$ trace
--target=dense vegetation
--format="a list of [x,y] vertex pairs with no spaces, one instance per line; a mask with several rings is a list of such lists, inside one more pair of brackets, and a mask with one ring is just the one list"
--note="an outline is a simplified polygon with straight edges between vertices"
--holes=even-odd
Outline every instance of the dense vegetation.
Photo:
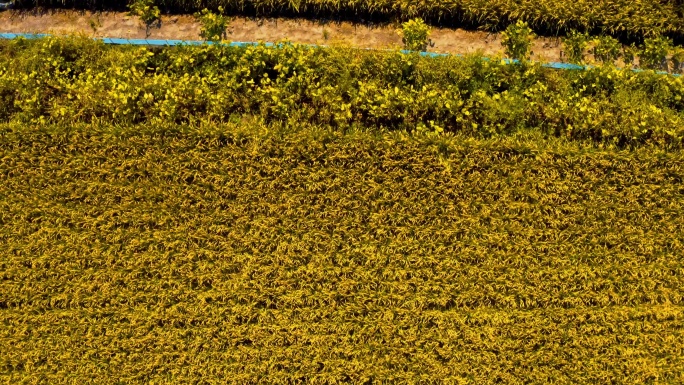
[[462,137],[342,132],[306,126],[282,127],[247,120],[233,124],[110,127],[3,124],[0,148],[0,380],[9,383],[375,383],[386,382],[498,384],[679,384],[683,383],[684,296],[684,198],[682,153],[644,147],[630,152],[592,149],[574,142],[537,137],[472,140]]
[[543,68],[538,64],[506,65],[496,60],[485,61],[478,57],[426,58],[394,52],[373,52],[349,49],[320,49],[291,45],[279,49],[260,46],[245,48],[218,46],[180,47],[155,50],[136,47],[111,47],[86,39],[51,39],[35,41],[17,40],[0,42],[0,121],[15,121],[27,123],[57,122],[114,122],[122,124],[152,122],[182,123],[198,119],[226,121],[233,115],[248,114],[260,115],[267,121],[308,122],[342,128],[355,126],[398,129],[457,132],[481,138],[533,129],[548,135],[623,147],[651,143],[663,147],[680,148],[684,137],[684,84],[682,79],[647,71],[637,73],[606,66],[587,71],[559,71]]
[[680,77],[602,67],[587,71],[553,71],[534,64],[508,65],[478,57],[432,59],[392,52],[334,49],[202,46],[169,48],[109,47],[85,38],[0,41],[0,383],[194,383],[198,384],[393,383],[486,384],[684,384],[684,183],[684,86]]
[[[213,9],[223,6],[228,12],[245,14],[282,16],[287,15],[327,17],[347,17],[355,20],[372,18],[390,20],[397,19],[404,20],[414,17],[420,17],[435,23],[468,25],[496,29],[519,20],[526,21],[536,28],[550,33],[559,32],[563,33],[572,28],[585,31],[602,32],[639,38],[661,34],[669,35],[680,39],[684,37],[684,4],[677,0],[585,0],[571,1],[537,0],[533,1],[505,0],[439,0],[290,0],[155,0],[160,8],[169,11],[191,13],[206,7]],[[123,8],[127,2],[107,0],[17,0],[19,6],[34,6],[96,8]]]

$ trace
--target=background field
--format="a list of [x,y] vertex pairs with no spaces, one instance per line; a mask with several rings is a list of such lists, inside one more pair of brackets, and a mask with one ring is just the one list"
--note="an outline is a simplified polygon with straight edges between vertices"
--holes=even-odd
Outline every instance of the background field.
[[[161,15],[161,26],[146,30],[145,25],[136,17],[128,16],[127,12],[103,11],[88,11],[69,9],[30,10],[20,9],[0,13],[0,32],[19,33],[84,34],[95,37],[145,38],[158,39],[201,40],[200,31],[201,25],[193,15]],[[230,19],[227,38],[232,41],[262,41],[273,42],[285,39],[298,43],[328,45],[343,42],[357,47],[381,49],[403,46],[396,25],[374,23],[344,22],[298,18],[258,18],[237,16]],[[480,50],[487,55],[503,54],[500,34],[492,32],[434,27],[429,37],[435,45],[429,51],[443,53],[466,54]],[[559,39],[548,37],[537,37],[533,44],[533,60],[548,62],[559,61],[562,46]]]
[[[298,16],[320,18],[385,22],[420,17],[436,24],[496,30],[518,20],[529,22],[538,32],[546,34],[565,34],[570,27],[595,33],[605,32],[627,39],[640,39],[646,36],[665,34],[677,39],[681,43],[684,36],[684,4],[677,0],[582,0],[574,1],[534,0],[449,0],[443,1],[417,0],[204,0],[200,1],[178,0],[159,0],[155,3],[164,11],[178,13],[191,13],[205,7],[215,9],[222,5],[229,13],[247,16]],[[15,3],[20,7],[40,6],[91,9],[125,9],[127,2],[106,0],[19,0]]]
[[443,383],[682,384],[684,317],[683,220],[682,153],[646,148],[630,152],[610,151],[539,137],[480,140],[382,133],[345,133],[305,126],[280,128],[247,121],[221,126],[105,127],[3,125],[0,140],[0,227],[1,279],[0,378],[11,383],[257,383],[312,383],[404,381]]

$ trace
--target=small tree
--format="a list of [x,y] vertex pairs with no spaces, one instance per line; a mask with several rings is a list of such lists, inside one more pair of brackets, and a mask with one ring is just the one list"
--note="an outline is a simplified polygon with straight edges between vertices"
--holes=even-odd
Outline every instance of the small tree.
[[684,48],[682,47],[674,47],[671,53],[672,54],[673,72],[674,73],[681,73],[684,69]]
[[662,36],[660,37],[650,38],[646,38],[640,52],[639,59],[641,67],[649,69],[660,69],[667,70],[667,55],[672,46],[672,41]]
[[89,19],[89,24],[94,33],[98,31],[96,30],[102,26],[99,19],[99,15],[98,17],[97,15],[95,20],[91,19]]
[[623,47],[623,55],[622,53],[623,60],[625,64],[629,68],[633,68],[635,59],[638,54],[639,50],[633,43],[629,46],[627,46]]
[[154,5],[154,0],[135,0],[134,2],[128,5],[129,11],[129,15],[139,17],[145,25],[146,29],[146,37],[149,37],[149,32],[151,25],[156,24],[158,28],[161,24],[161,18],[160,20],[161,13],[158,7]]
[[402,37],[402,41],[405,47],[405,49],[413,51],[426,51],[428,45],[435,46],[429,38],[430,30],[429,26],[424,23],[422,19],[416,18],[402,24],[402,29],[397,32]]
[[505,54],[509,57],[520,61],[529,60],[532,53],[531,48],[533,39],[535,38],[535,35],[525,22],[518,20],[517,24],[510,24],[502,34],[502,38],[501,43],[504,48]]
[[563,43],[564,51],[566,55],[568,62],[579,65],[584,64],[584,52],[587,47],[589,38],[587,32],[581,33],[573,30],[569,33],[568,37],[563,39]]
[[218,41],[226,38],[226,29],[229,22],[230,22],[230,18],[222,15],[224,11],[224,7],[220,6],[218,8],[218,14],[212,12],[205,8],[200,12],[194,14],[201,24],[201,29],[200,36],[205,39],[211,41]]
[[595,60],[599,61],[605,64],[612,64],[619,58],[621,45],[619,41],[613,37],[607,36],[602,36],[593,40],[593,53]]

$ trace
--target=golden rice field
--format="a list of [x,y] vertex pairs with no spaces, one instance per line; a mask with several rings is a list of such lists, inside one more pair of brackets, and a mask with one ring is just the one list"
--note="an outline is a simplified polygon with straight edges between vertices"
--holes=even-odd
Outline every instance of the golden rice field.
[[262,124],[257,118],[229,124],[68,125],[3,123],[0,132],[0,381],[13,384],[250,383],[289,384],[301,383],[602,384],[680,384],[684,382],[684,266],[684,167],[683,152],[644,145],[630,150],[602,149],[585,143],[527,133],[484,139],[455,135],[389,133],[377,130],[347,131],[308,125]]

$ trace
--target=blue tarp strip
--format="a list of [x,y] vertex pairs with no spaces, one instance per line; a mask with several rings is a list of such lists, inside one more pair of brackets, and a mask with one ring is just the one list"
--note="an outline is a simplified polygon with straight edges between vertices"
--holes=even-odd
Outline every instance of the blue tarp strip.
[[[175,40],[141,39],[103,38],[94,38],[94,40],[101,40],[104,44],[123,45],[160,46],[165,46],[215,44],[221,44],[205,41]],[[585,66],[567,63],[550,62],[542,64],[543,67],[564,70],[582,70],[594,68],[592,66]],[[0,33],[0,38],[5,39],[25,38],[30,39],[42,38],[52,36],[48,34],[3,33]],[[243,48],[250,46],[255,46],[261,44],[256,42],[231,42],[226,45]],[[449,56],[450,54],[427,52],[419,52],[420,55],[426,57],[442,57]],[[518,60],[504,59],[505,64],[518,63]],[[325,48],[328,46],[320,45],[306,45],[313,48]],[[268,47],[274,46],[277,44],[266,42],[268,43],[261,43]],[[657,71],[658,74],[668,74],[666,71]],[[401,50],[401,52],[407,54],[412,51]],[[669,74],[675,77],[679,77],[682,75],[676,74]],[[641,69],[633,69],[634,72],[641,72]],[[286,43],[278,43],[279,47]],[[462,57],[463,55],[458,54],[454,56]],[[373,49],[366,48],[368,51]],[[489,60],[487,57],[482,59]]]

